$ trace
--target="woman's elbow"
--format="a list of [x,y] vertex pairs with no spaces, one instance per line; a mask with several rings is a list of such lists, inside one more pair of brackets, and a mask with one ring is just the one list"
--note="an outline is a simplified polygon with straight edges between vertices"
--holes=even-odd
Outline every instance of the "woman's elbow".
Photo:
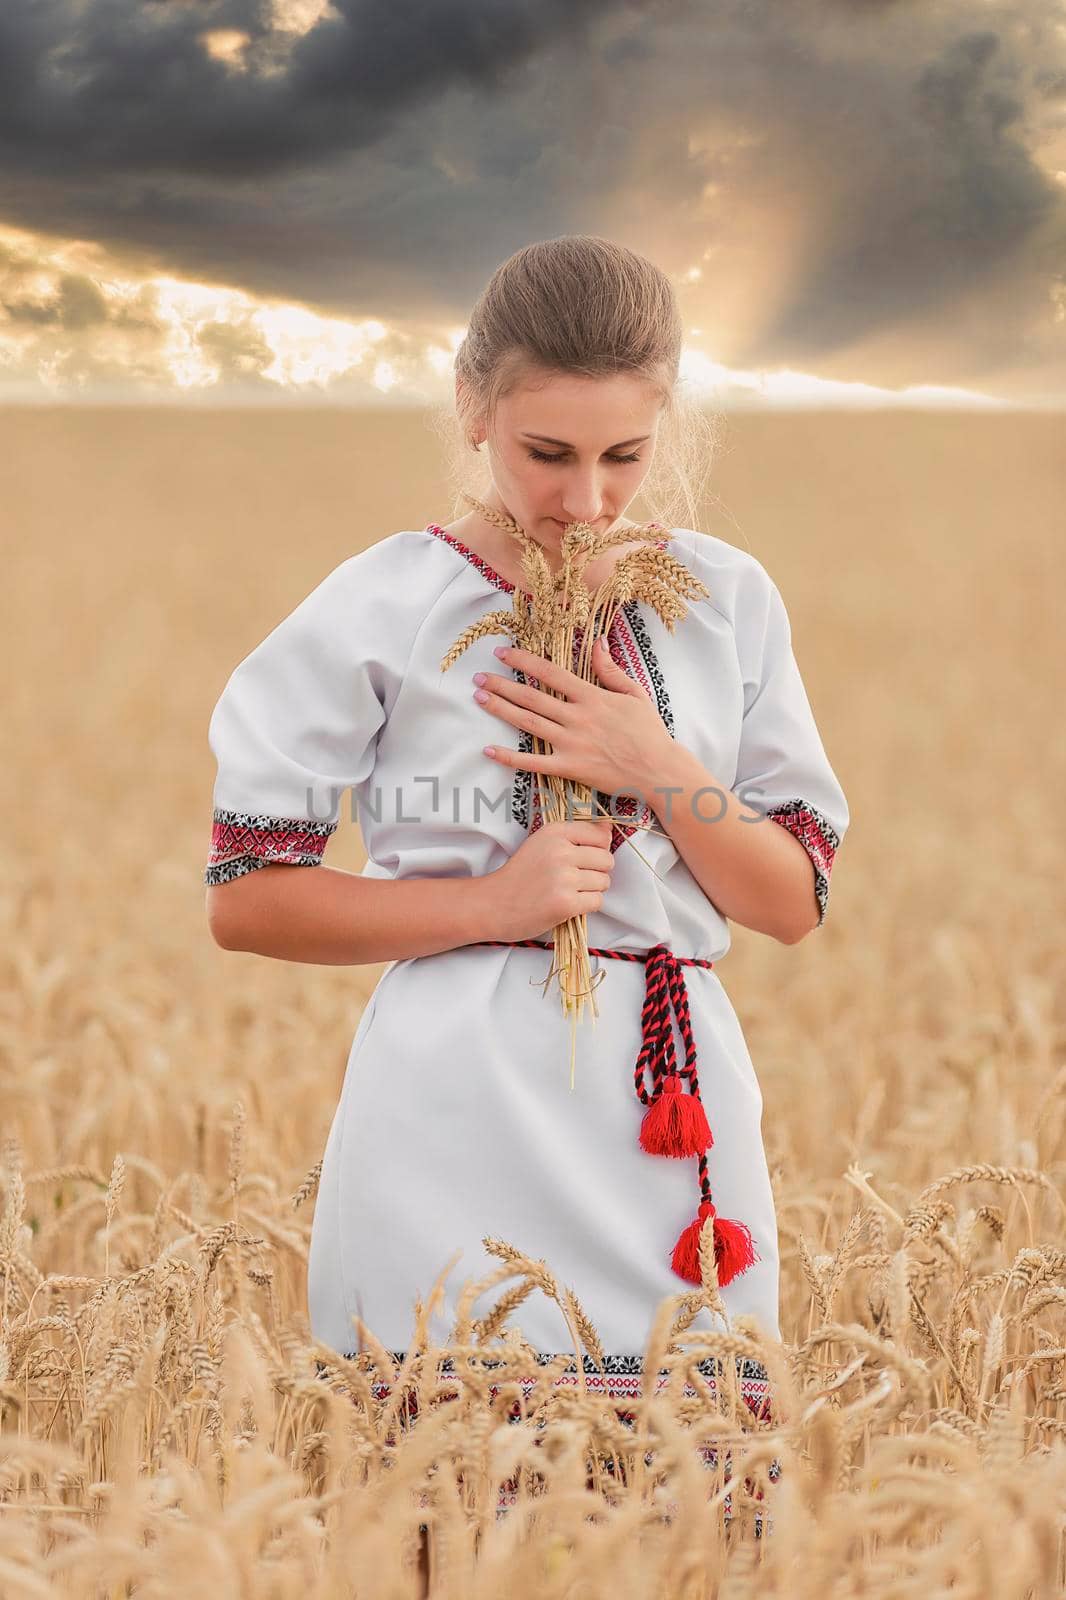
[[779,917],[775,926],[768,930],[777,941],[788,946],[797,944],[820,925],[821,909],[815,893],[812,891],[804,893],[798,903],[787,905],[787,918],[783,920]]
[[234,913],[235,907],[233,894],[229,894],[230,885],[212,885],[207,888],[206,901],[206,915],[209,932],[216,945],[226,951],[240,950],[245,947],[239,922]]
[[785,931],[778,933],[779,942],[789,945],[797,944],[820,926],[820,909],[816,901],[813,912],[807,907],[807,913],[801,922],[795,923]]

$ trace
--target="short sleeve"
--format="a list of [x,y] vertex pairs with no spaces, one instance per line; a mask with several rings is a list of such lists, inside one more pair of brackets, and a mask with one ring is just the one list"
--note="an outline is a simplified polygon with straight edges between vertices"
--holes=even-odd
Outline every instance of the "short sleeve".
[[779,590],[757,562],[759,597],[746,606],[737,623],[738,652],[744,677],[744,704],[734,794],[797,836],[814,866],[816,895],[820,910],[818,927],[824,922],[833,863],[850,821],[846,798],[827,757],[793,651],[790,622]]
[[398,620],[375,597],[377,565],[365,551],[338,566],[233,670],[211,714],[207,738],[216,762],[210,847],[204,883],[217,886],[272,862],[308,867],[320,864],[328,838],[337,829],[342,793],[370,777],[375,761],[377,735],[385,722],[393,686],[389,637]]

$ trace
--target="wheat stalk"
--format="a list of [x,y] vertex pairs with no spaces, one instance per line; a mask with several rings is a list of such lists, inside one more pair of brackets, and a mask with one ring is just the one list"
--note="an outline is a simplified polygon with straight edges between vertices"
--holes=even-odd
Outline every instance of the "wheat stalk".
[[[465,493],[464,498],[489,522],[511,535],[519,545],[528,590],[514,589],[512,609],[492,611],[461,634],[442,659],[441,672],[448,670],[473,642],[491,634],[506,633],[517,646],[571,671],[589,683],[600,681],[591,660],[596,637],[609,634],[619,608],[636,599],[653,607],[670,633],[687,612],[689,600],[709,597],[709,589],[682,563],[657,545],[663,530],[657,522],[602,534],[585,521],[568,524],[561,538],[562,566],[553,574],[540,545],[513,519]],[[571,1091],[574,1087],[577,1026],[589,1001],[594,1021],[599,1016],[593,992],[605,973],[591,974],[585,914],[564,920],[554,931],[554,958],[545,986],[557,976],[564,1014],[571,1020]],[[540,811],[546,822],[563,820],[577,808],[586,808],[590,816],[606,811],[590,786],[559,775],[534,771]],[[582,576],[590,559],[615,546],[636,541],[644,546],[619,559],[608,579],[591,591]],[[552,753],[550,743],[533,734],[533,755]],[[575,661],[576,635],[581,630],[581,646]],[[544,685],[538,685],[545,694],[557,693]]]

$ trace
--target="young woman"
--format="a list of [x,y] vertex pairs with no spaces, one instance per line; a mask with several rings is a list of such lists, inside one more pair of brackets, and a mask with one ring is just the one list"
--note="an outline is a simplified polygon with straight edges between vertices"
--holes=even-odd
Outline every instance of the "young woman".
[[[467,449],[484,452],[488,470],[459,520],[395,532],[341,563],[234,670],[213,713],[208,737],[218,763],[207,896],[211,932],[223,948],[316,963],[389,963],[361,1017],[325,1152],[309,1257],[309,1308],[313,1336],[345,1355],[356,1351],[355,1313],[397,1357],[408,1347],[415,1310],[455,1251],[462,1252],[430,1334],[446,1343],[462,1282],[500,1265],[481,1241],[504,1239],[573,1288],[603,1343],[606,1377],[584,1356],[588,1386],[624,1399],[640,1391],[642,1352],[660,1301],[695,1279],[678,1267],[681,1234],[713,1217],[723,1306],[778,1339],[778,1234],[761,1133],[762,1096],[740,1026],[718,974],[733,920],[792,944],[823,921],[832,863],[849,821],[845,797],[824,752],[792,648],[780,591],[754,556],[691,527],[662,524],[662,545],[707,587],[672,630],[638,600],[619,607],[591,685],[493,637],[480,638],[445,672],[440,663],[457,638],[526,582],[509,519],[537,543],[555,571],[566,525],[581,520],[604,532],[641,526],[625,515],[643,487],[686,483],[678,381],[682,326],[671,284],[654,264],[607,240],[575,235],[526,246],[497,270],[474,309],[456,360],[456,418]],[[585,914],[599,1016],[580,1023],[574,1088],[570,1082],[570,1024],[548,975],[554,926]],[[690,1159],[663,1159],[640,1145],[641,1122],[661,1092],[697,1092],[714,1138]],[[535,804],[534,771],[552,770],[633,801],[620,820],[544,823]],[[545,1360],[574,1347],[559,1305],[538,1292],[509,1319]],[[354,795],[369,862],[358,876],[321,863],[346,789]],[[640,541],[617,543],[588,564],[584,580],[593,589]],[[766,1393],[766,1371],[752,1361],[742,1377],[749,1404]],[[551,758],[532,751],[546,716],[554,728]],[[565,707],[528,680],[561,687]],[[706,1307],[693,1326],[724,1327]],[[652,1078],[634,1093],[641,1055]]]

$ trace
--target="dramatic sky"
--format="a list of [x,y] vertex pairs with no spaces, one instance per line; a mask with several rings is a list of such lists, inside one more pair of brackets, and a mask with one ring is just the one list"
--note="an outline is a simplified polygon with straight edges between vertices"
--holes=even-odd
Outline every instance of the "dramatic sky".
[[498,262],[526,242],[565,233],[600,233],[651,256],[673,279],[685,317],[685,375],[722,405],[877,403],[1066,406],[1066,0],[351,0],[0,0],[0,401],[423,403],[449,392],[452,355],[474,298]]

